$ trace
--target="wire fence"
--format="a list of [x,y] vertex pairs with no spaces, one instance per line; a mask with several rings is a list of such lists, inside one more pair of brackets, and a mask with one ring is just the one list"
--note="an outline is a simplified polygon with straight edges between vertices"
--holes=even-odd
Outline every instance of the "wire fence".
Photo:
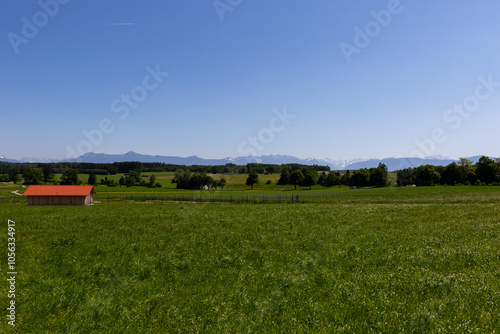
[[4,197],[0,197],[0,203],[27,203],[27,198],[24,196],[6,196]]
[[124,202],[125,204],[138,202],[147,203],[180,202],[205,203],[219,203],[242,204],[296,204],[300,203],[299,195],[280,195],[282,194],[274,195],[195,195],[197,194],[189,195],[148,195],[142,194],[138,195],[130,194],[131,195],[119,196],[94,196],[94,203],[109,203]]
[[[285,195],[277,194],[267,195],[263,194],[259,195],[210,195],[196,194],[190,195],[186,194],[182,195],[168,195],[146,194],[131,194],[123,196],[94,196],[93,200],[95,204],[109,204],[122,202],[123,204],[136,203],[145,203],[154,204],[158,203],[179,202],[206,203],[219,203],[242,204],[295,204],[302,203],[304,199],[299,199],[299,195],[294,194],[290,195]],[[17,196],[15,197],[0,197],[0,203],[12,203],[27,204],[27,197],[23,196]]]

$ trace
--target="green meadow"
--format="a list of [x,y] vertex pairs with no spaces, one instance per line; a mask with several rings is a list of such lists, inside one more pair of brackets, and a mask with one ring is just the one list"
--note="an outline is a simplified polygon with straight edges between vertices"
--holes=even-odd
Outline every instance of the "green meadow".
[[470,332],[491,333],[500,330],[500,189],[496,187],[427,187],[423,188],[392,188],[301,192],[304,202],[297,204],[154,203],[143,202],[109,205],[102,203],[87,207],[28,206],[24,204],[0,203],[1,218],[4,222],[0,238],[4,255],[0,257],[4,283],[0,300],[4,314],[0,332],[7,332],[7,256],[7,219],[16,221],[16,326],[11,332],[28,333],[240,333],[280,332],[285,333],[420,333],[427,332],[466,333]]

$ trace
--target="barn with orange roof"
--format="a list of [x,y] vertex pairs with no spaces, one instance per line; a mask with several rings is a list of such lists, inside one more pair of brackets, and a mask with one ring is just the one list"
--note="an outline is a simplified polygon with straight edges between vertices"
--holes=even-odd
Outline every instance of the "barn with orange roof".
[[28,197],[28,205],[93,205],[93,196],[96,192],[93,186],[79,185],[30,185],[23,195]]

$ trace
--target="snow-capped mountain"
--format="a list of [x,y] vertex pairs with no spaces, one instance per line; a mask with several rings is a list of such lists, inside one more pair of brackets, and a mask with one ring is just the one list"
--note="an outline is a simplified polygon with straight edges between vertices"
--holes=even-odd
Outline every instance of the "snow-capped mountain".
[[18,161],[14,159],[10,159],[5,156],[1,155],[0,156],[0,162],[18,162]]
[[[435,156],[423,158],[394,158],[372,159],[348,159],[341,160],[309,158],[303,159],[288,155],[269,155],[237,157],[230,157],[219,159],[205,159],[197,156],[181,157],[176,156],[144,155],[131,151],[123,154],[86,153],[79,157],[74,159],[56,160],[43,157],[24,158],[19,160],[9,159],[7,157],[0,155],[0,162],[31,162],[35,163],[60,162],[60,161],[71,162],[108,163],[131,161],[148,162],[154,162],[181,165],[224,165],[228,163],[232,163],[238,165],[245,165],[249,163],[276,164],[274,165],[289,164],[293,164],[330,166],[331,170],[354,170],[362,168],[372,168],[377,167],[379,163],[383,163],[387,166],[389,171],[393,171],[428,164],[437,166],[440,165],[445,166],[457,160],[441,156]],[[476,156],[467,158],[475,164],[481,156]]]
[[41,156],[39,157],[24,157],[18,160],[22,162],[35,163],[45,163],[54,162],[55,160],[50,158],[46,158],[46,157]]

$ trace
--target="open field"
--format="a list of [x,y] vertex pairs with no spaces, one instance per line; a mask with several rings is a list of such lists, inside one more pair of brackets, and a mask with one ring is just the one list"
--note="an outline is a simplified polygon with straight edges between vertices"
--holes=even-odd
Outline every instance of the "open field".
[[[31,207],[21,204],[0,204],[1,219],[17,221],[16,250],[18,266],[17,327],[18,332],[176,332],[180,333],[201,332],[347,332],[352,333],[375,332],[492,332],[500,330],[500,189],[496,187],[429,187],[425,188],[391,188],[310,192],[305,204],[270,204],[266,205],[165,203],[158,205],[143,204],[115,205],[98,204],[90,207]],[[6,250],[7,230],[5,226],[0,239]],[[7,305],[7,293],[1,293],[0,304]],[[0,331],[6,331],[6,320],[0,324]],[[7,256],[2,256],[0,263],[5,268]]]
[[[95,186],[96,191],[102,195],[111,195],[115,193],[147,193],[151,192],[168,194],[191,193],[190,190],[176,189],[176,184],[171,182],[174,176],[174,172],[145,172],[146,176],[155,175],[156,179],[162,186],[161,188],[149,188],[140,186],[128,187],[118,185],[119,179],[125,174],[107,175],[108,176],[100,175],[96,176],[98,183],[107,176],[107,180],[113,180],[117,186],[112,187],[99,184]],[[259,177],[260,182],[254,186],[254,190],[258,193],[278,193],[284,191],[290,191],[294,190],[294,186],[290,185],[276,185],[281,175],[277,174],[264,175],[260,174]],[[208,174],[215,180],[226,179],[227,185],[223,191],[228,191],[239,192],[233,194],[245,194],[251,188],[245,184],[248,174]],[[10,188],[13,185],[9,183],[0,183],[0,196],[9,196]],[[316,185],[312,190],[319,191],[330,191],[340,187],[326,188]],[[79,174],[79,179],[82,184],[86,184],[88,180],[89,174]],[[389,173],[389,181],[395,184],[396,180],[396,173]],[[16,184],[16,188],[12,188],[12,190],[18,190],[22,193],[26,189]],[[54,179],[59,182],[62,174],[54,174]],[[308,187],[298,187],[299,190],[308,190]],[[270,180],[272,184],[265,184]],[[147,178],[142,178],[146,181],[150,180]],[[121,195],[112,195],[116,197]]]
[[[121,196],[119,193],[135,194],[144,193],[154,193],[177,194],[181,193],[190,194],[194,192],[192,190],[176,189],[176,184],[171,182],[174,173],[162,172],[156,173],[144,173],[148,175],[155,175],[157,178],[157,182],[161,183],[162,187],[158,188],[150,188],[142,186],[136,186],[130,187],[117,185],[112,187],[98,184],[95,188],[99,195]],[[251,189],[245,184],[248,174],[209,174],[215,180],[226,179],[227,185],[222,193],[219,187],[217,191],[211,190],[209,194],[222,194],[230,191],[236,194],[244,194]],[[279,178],[280,174],[272,174],[270,175],[259,175],[260,182],[254,186],[253,193],[277,193],[294,190],[294,186],[290,185],[275,185]],[[0,184],[0,190],[6,190],[4,196],[8,196],[9,189],[18,190],[22,193],[27,188],[23,188],[19,185],[13,185],[9,183]],[[116,185],[123,174],[108,175],[108,176],[96,175],[98,183],[106,177],[110,180],[114,180]],[[82,184],[87,184],[89,174],[79,174],[79,179]],[[327,191],[331,189],[317,185],[312,188],[317,191]],[[59,181],[61,174],[54,174],[55,181]],[[309,189],[306,187],[298,187],[298,189]],[[267,181],[271,181],[271,184],[266,184]],[[150,180],[147,178],[142,178],[146,181]]]

